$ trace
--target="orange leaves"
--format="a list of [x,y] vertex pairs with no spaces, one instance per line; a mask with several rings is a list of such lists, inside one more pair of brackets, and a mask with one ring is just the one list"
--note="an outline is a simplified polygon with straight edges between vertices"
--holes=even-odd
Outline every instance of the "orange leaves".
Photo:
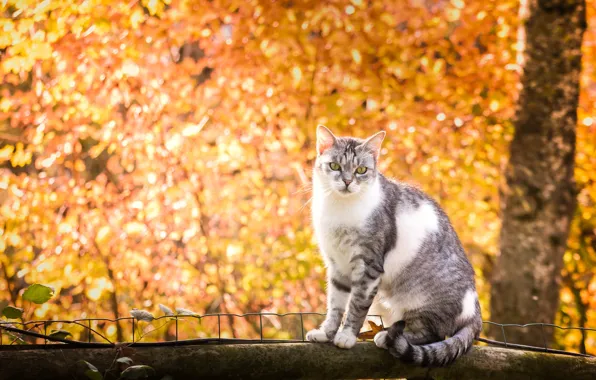
[[383,330],[383,325],[379,325],[369,320],[367,321],[371,329],[372,330],[362,332],[358,334],[358,338],[366,340],[370,340],[374,338],[375,335]]
[[[0,48],[7,49],[0,68],[0,171],[0,218],[7,221],[0,242],[0,259],[10,252],[9,274],[20,273],[10,285],[12,289],[34,279],[60,281],[73,302],[69,310],[52,302],[42,314],[69,317],[93,310],[97,316],[112,316],[128,302],[150,309],[160,303],[186,305],[195,311],[258,310],[269,306],[279,311],[324,310],[324,272],[310,226],[308,184],[314,153],[314,127],[320,122],[334,126],[344,135],[366,136],[381,129],[389,130],[381,164],[388,176],[416,183],[436,197],[446,209],[476,262],[490,261],[475,256],[496,254],[498,239],[498,184],[511,130],[517,75],[514,71],[517,18],[515,1],[379,2],[348,1],[330,2],[226,2],[201,0],[196,2],[145,0],[136,3],[93,0],[76,7],[64,0],[45,2],[8,2],[19,14],[0,17]],[[593,123],[594,75],[592,52],[587,46],[581,114],[582,125],[578,132],[577,179],[581,187],[582,221],[595,214]],[[7,294],[8,285],[0,279],[0,296]],[[105,325],[114,337],[117,328]],[[585,38],[594,40],[593,29]]]

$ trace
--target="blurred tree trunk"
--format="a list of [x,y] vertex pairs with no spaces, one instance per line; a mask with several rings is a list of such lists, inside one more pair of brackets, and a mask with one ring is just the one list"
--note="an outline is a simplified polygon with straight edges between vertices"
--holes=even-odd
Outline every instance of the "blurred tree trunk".
[[[581,42],[586,25],[585,0],[525,0],[520,3],[521,39],[524,45],[520,96],[514,124],[516,132],[510,147],[510,158],[506,173],[506,187],[502,197],[502,226],[500,240],[500,254],[495,267],[491,290],[491,321],[503,323],[553,322],[557,311],[563,259],[570,225],[576,204],[575,200],[574,163],[579,82],[581,67]],[[507,341],[541,346],[552,340],[552,330],[548,329],[544,339],[539,328],[507,329]],[[501,338],[500,328],[489,332],[496,337]]]

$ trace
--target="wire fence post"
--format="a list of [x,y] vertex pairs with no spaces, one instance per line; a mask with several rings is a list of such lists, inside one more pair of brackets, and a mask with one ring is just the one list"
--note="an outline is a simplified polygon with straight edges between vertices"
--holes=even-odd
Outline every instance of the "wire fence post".
[[259,313],[260,325],[260,340],[263,341],[263,326],[262,313]]
[[545,351],[548,351],[548,346],[544,329],[544,323],[540,323],[542,335]]
[[303,343],[305,340],[304,328],[303,313],[300,313],[301,329],[301,334]]
[[501,328],[504,341],[505,345],[505,347],[508,347],[507,342],[504,326],[502,325],[501,324]]

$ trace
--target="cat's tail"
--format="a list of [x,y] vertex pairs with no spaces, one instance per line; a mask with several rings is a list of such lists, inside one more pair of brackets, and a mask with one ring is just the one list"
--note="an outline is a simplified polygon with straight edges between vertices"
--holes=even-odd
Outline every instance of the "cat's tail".
[[405,325],[405,321],[399,321],[395,323],[389,328],[386,342],[390,353],[405,362],[409,362],[420,366],[431,367],[446,366],[465,353],[472,347],[474,339],[479,335],[482,323],[478,324],[476,320],[471,320],[468,324],[463,327],[452,336],[445,340],[425,345],[414,345],[409,343],[403,333]]

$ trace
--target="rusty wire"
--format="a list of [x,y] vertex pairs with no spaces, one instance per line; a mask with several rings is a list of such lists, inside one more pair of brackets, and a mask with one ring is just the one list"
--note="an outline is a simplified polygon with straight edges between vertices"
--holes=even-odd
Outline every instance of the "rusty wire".
[[[65,348],[64,344],[76,347],[89,347],[104,348],[113,347],[123,344],[129,346],[167,346],[213,344],[226,344],[281,343],[288,343],[305,342],[304,316],[311,316],[325,317],[325,313],[307,312],[273,313],[272,312],[238,314],[232,313],[217,313],[200,315],[196,314],[188,315],[167,315],[154,318],[152,322],[163,320],[175,321],[175,333],[173,341],[145,342],[135,341],[135,317],[121,317],[116,319],[102,318],[85,318],[70,320],[39,320],[24,322],[16,322],[0,321],[0,349],[17,348],[12,343],[22,335],[45,340],[43,345],[29,345],[25,347]],[[583,335],[589,332],[596,332],[596,328],[572,327],[565,327],[547,323],[509,324],[503,324],[490,321],[483,321],[484,325],[493,325],[501,328],[502,341],[479,337],[477,341],[496,346],[518,349],[575,356],[594,357],[593,355],[570,351],[559,350],[548,347],[545,327],[561,330],[581,331]],[[273,339],[265,338],[263,332],[263,316],[268,317],[277,317],[298,316],[300,320],[301,339]],[[222,338],[222,317],[235,317],[242,318],[259,317],[259,338],[255,339],[235,338]],[[180,339],[178,325],[180,320],[193,318],[199,321],[211,317],[217,317],[217,337],[190,339]],[[103,334],[91,327],[94,322],[109,322],[113,323],[126,322],[132,324],[132,341],[119,343],[113,342]],[[508,341],[505,328],[515,328],[520,329],[539,328],[542,334],[544,345],[540,346],[521,345]],[[73,324],[83,327],[87,332],[87,341],[78,341],[47,335],[47,327],[55,323]],[[11,335],[15,339],[8,345],[2,343],[2,330]],[[381,317],[377,315],[369,315],[368,318],[379,318],[381,322],[381,327],[385,328]],[[44,333],[32,331],[43,326]],[[158,330],[166,324],[164,324],[150,332]],[[99,338],[103,341],[91,341]]]

